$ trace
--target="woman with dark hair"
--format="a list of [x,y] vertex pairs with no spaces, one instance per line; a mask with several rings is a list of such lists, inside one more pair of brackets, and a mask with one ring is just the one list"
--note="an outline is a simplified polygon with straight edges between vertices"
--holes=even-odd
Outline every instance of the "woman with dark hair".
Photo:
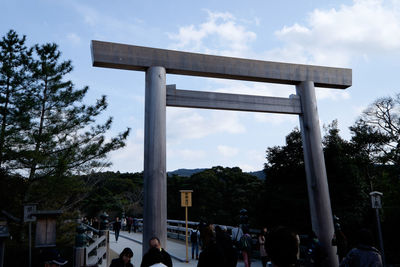
[[133,266],[130,261],[133,256],[133,251],[129,248],[125,248],[121,253],[117,259],[113,259],[111,263],[110,267],[133,267]]
[[287,228],[283,227],[278,227],[269,233],[267,236],[265,246],[266,244],[266,251],[274,267],[295,267],[298,261],[299,244],[299,240],[297,235],[293,232]]
[[242,252],[243,262],[244,260],[245,267],[250,267],[251,265],[252,245],[252,237],[251,237],[248,229],[245,227],[243,228],[243,233],[244,233],[240,240],[240,248]]
[[358,246],[350,251],[341,263],[340,266],[345,266],[366,267],[371,266],[378,267],[382,267],[382,260],[381,255],[379,250],[374,247],[374,241],[372,233],[366,229],[361,229],[358,234]]
[[200,254],[198,263],[196,267],[224,267],[225,265],[222,249],[217,246],[215,237],[214,228],[212,224],[211,224],[203,228],[202,242],[203,242],[202,250]]

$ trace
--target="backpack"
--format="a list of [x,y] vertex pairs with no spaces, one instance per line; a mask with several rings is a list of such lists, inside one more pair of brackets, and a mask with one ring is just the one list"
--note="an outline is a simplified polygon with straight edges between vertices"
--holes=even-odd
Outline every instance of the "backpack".
[[198,237],[198,230],[194,231],[192,230],[191,232],[190,239],[192,243],[197,243],[198,239],[197,241]]
[[246,234],[242,236],[239,242],[240,242],[240,249],[245,251],[249,251],[251,249],[251,245],[248,237]]

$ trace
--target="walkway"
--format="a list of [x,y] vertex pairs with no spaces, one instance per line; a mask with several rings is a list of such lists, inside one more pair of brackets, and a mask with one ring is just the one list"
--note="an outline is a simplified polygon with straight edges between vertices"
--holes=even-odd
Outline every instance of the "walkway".
[[[116,242],[113,232],[110,232],[110,249],[114,251],[117,255],[126,247],[131,248],[134,253],[132,261],[131,261],[135,267],[140,267],[142,256],[142,233],[129,233],[121,230],[120,235],[118,242]],[[167,239],[167,246],[166,250],[171,254],[174,267],[193,267],[197,266],[197,261],[190,259],[189,263],[182,262],[178,260],[178,258],[184,260],[186,257],[186,251],[184,242],[171,239]],[[252,262],[252,267],[262,267],[260,260],[257,259]],[[237,263],[237,267],[244,267],[244,263],[241,261]],[[189,246],[189,255],[191,258],[191,249]]]

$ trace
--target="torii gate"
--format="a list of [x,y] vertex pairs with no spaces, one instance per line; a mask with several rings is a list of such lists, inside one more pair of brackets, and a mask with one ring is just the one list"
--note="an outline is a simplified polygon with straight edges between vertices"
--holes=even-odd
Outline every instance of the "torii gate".
[[[91,47],[93,66],[146,72],[145,99],[144,172],[144,181],[143,252],[148,251],[148,240],[153,236],[159,237],[163,247],[166,245],[167,231],[167,196],[166,173],[166,106],[276,113],[294,114],[299,115],[302,137],[312,226],[318,237],[328,258],[324,266],[339,266],[335,248],[330,244],[334,234],[334,227],[322,145],[317,105],[314,86],[329,88],[344,89],[352,85],[352,70],[348,69],[272,62],[208,55],[97,41],[92,41]],[[173,86],[166,86],[166,73],[186,75],[295,85],[297,95],[285,98],[178,90]]]

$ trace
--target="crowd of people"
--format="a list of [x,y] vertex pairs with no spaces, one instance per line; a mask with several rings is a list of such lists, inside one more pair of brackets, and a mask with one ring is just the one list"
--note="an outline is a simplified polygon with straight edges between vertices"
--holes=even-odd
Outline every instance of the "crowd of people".
[[[258,250],[261,261],[263,267],[289,267],[308,266],[322,267],[327,257],[316,234],[312,230],[300,241],[300,236],[284,227],[279,227],[271,231],[264,228],[260,231],[257,237],[251,235],[248,225],[239,225],[230,229],[225,226],[214,225],[203,221],[192,229],[189,236],[191,244],[192,259],[198,261],[197,267],[236,267],[238,260],[242,259],[245,267],[251,267],[252,260],[255,250]],[[349,251],[347,247],[347,240],[340,228],[335,229],[335,234],[332,240],[332,245],[336,246],[340,267],[360,267],[369,266],[378,267],[382,266],[382,257],[380,251],[374,247],[373,236],[369,230],[363,229],[358,232],[358,245]],[[140,267],[161,266],[173,267],[170,255],[161,246],[160,240],[154,236],[149,242],[150,249],[143,257]],[[132,228],[135,233],[138,229],[137,220],[129,217],[121,219],[117,217],[111,224],[115,233],[115,238],[118,242],[120,229],[130,232]],[[113,260],[110,267],[128,267],[133,266],[130,262],[134,252],[129,248],[125,248],[117,259]],[[302,247],[302,255],[300,255],[300,243]]]
[[[303,245],[306,249],[304,259],[300,262],[300,238],[297,234],[284,227],[279,227],[270,232],[264,227],[258,237],[255,245],[253,239],[249,232],[248,228],[239,226],[234,228],[229,232],[225,226],[215,226],[212,224],[202,223],[190,231],[190,237],[192,252],[192,259],[198,260],[197,267],[236,267],[239,258],[243,259],[245,267],[251,267],[252,257],[254,247],[258,248],[261,261],[263,267],[271,266],[275,267],[320,266],[324,266],[324,261],[326,257],[323,252],[321,245],[315,233],[311,231],[305,240]],[[382,259],[379,250],[373,246],[373,237],[370,231],[363,229],[358,233],[358,245],[347,254],[343,254],[343,246],[338,246],[338,255],[340,263],[340,267],[365,267],[369,266],[378,267],[382,266]],[[150,242],[150,250],[143,258],[141,267],[160,266],[172,266],[169,254],[160,247],[160,243],[157,238],[153,238]],[[338,232],[332,241],[333,245],[337,245],[344,237],[342,232]]]

